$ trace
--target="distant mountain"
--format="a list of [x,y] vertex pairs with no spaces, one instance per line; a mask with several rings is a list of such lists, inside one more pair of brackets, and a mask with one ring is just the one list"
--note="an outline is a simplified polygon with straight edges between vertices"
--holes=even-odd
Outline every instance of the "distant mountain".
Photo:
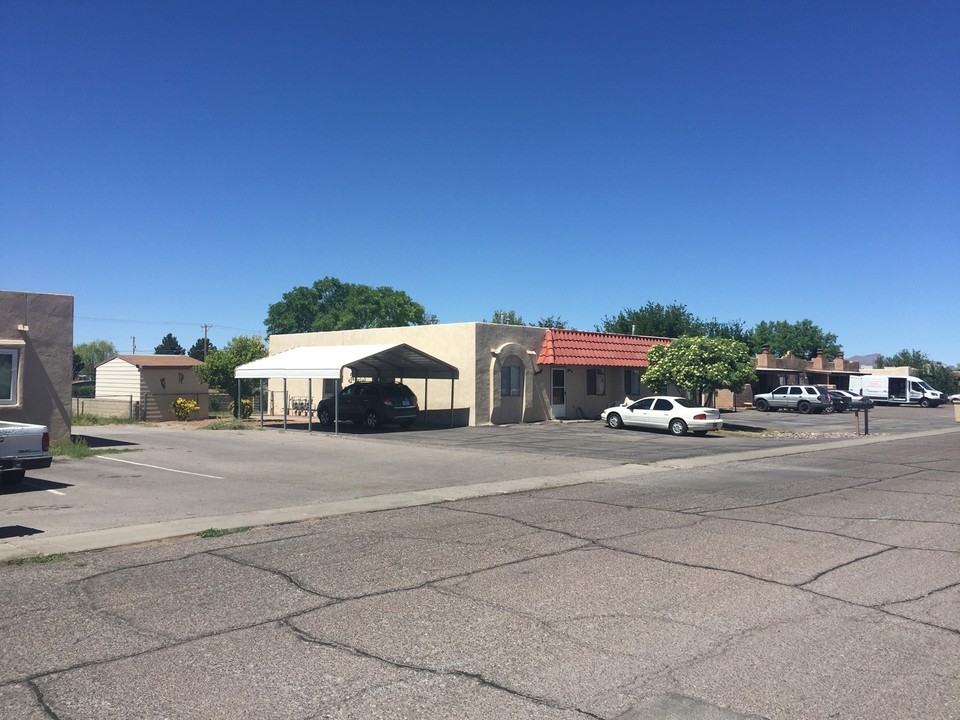
[[877,359],[880,354],[878,353],[873,353],[871,354],[846,357],[846,360],[859,362],[862,365],[867,365],[871,366],[875,365]]

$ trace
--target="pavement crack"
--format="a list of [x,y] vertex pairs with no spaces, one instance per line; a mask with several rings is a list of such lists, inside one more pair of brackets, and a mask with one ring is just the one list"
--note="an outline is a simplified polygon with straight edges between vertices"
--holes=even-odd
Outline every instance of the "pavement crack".
[[54,720],[60,720],[60,716],[50,707],[46,700],[42,691],[32,679],[26,681],[26,684],[33,694],[38,704],[46,716]]
[[880,555],[891,551],[897,549],[895,546],[887,546],[875,552],[860,556],[821,571],[815,574],[808,580],[793,586],[806,590],[806,586],[818,580],[828,574],[840,569]]
[[301,591],[325,600],[339,601],[345,598],[325,594],[308,587],[289,574],[275,568],[264,567],[249,561],[223,554],[219,551],[209,551],[209,555],[246,567],[274,575],[283,579]]
[[[480,673],[456,668],[451,665],[429,666],[395,660],[358,647],[317,637],[299,627],[288,619],[280,622],[301,641],[353,654],[359,657],[382,663],[397,669],[412,672],[411,676],[399,682],[409,682],[422,675],[459,677],[545,708],[555,710],[575,712],[584,717],[604,720],[603,717],[580,708],[563,706],[540,697],[503,685]],[[368,692],[377,688],[370,688]]]

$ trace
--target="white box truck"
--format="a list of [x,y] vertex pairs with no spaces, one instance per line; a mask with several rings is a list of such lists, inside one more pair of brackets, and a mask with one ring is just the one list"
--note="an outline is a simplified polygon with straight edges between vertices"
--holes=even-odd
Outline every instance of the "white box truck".
[[850,377],[849,389],[851,393],[861,395],[870,399],[879,404],[918,404],[924,407],[936,407],[946,401],[945,395],[932,387],[924,381],[914,376],[865,375],[861,376],[854,375]]

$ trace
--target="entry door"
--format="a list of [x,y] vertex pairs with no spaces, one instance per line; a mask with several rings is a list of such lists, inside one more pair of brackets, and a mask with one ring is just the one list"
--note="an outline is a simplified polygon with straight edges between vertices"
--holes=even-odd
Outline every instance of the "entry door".
[[566,392],[565,388],[566,370],[563,368],[554,368],[552,371],[552,389],[551,393],[552,401],[552,411],[555,419],[560,419],[565,418],[566,414]]

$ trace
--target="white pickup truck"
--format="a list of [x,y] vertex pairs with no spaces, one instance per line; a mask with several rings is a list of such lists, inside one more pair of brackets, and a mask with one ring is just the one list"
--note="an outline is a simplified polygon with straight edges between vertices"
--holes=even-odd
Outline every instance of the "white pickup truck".
[[49,450],[50,437],[47,426],[0,421],[0,482],[17,482],[23,479],[25,471],[50,467],[52,460]]

